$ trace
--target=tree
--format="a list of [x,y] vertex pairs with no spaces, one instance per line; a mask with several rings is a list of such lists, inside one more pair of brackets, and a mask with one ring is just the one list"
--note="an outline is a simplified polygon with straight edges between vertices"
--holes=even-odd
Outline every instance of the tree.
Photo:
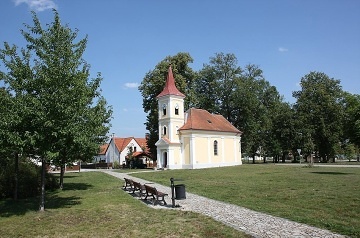
[[243,152],[253,157],[253,163],[255,163],[255,155],[260,152],[261,155],[278,153],[280,145],[278,140],[274,136],[273,127],[275,118],[281,112],[280,105],[281,107],[282,98],[279,94],[274,86],[271,86],[269,82],[264,79],[262,70],[258,66],[251,64],[244,66],[242,74],[236,85],[235,92],[235,101],[234,119],[233,124],[243,132],[242,143],[243,141]]
[[222,114],[226,119],[233,123],[234,119],[234,113],[233,113],[235,101],[235,86],[240,77],[242,70],[237,64],[237,57],[233,54],[216,53],[215,56],[210,58],[209,64],[204,64],[203,68],[200,72],[198,78],[195,82],[195,91],[198,98],[197,101],[197,107],[205,109],[212,113]]
[[[350,141],[354,146],[356,150],[359,150],[360,146],[360,95],[345,93],[344,107],[345,109],[344,130],[345,130],[344,135],[344,140],[349,139]],[[359,154],[357,156],[357,160],[360,161]]]
[[[26,49],[21,49],[21,58],[17,52],[17,47],[5,43],[5,48],[2,52],[2,59],[8,71],[3,73],[10,91],[17,97],[26,99],[23,110],[27,112],[21,119],[29,119],[28,131],[24,134],[30,134],[32,152],[41,157],[44,177],[46,165],[49,161],[53,161],[62,167],[61,184],[62,188],[64,166],[75,161],[89,159],[98,152],[100,144],[105,141],[109,126],[112,110],[107,105],[105,99],[101,96],[100,85],[102,79],[99,73],[95,79],[90,79],[90,67],[82,58],[87,42],[87,37],[76,42],[78,30],[72,31],[67,25],[62,26],[58,12],[54,9],[54,21],[44,29],[33,11],[33,26],[25,25],[28,31],[22,30],[21,32],[28,44]],[[43,180],[42,185],[42,193],[40,205],[40,210],[44,210],[44,197],[45,189]]]
[[243,144],[242,151],[254,157],[261,146],[261,153],[276,153],[273,151],[279,151],[279,142],[273,138],[272,129],[273,121],[279,109],[282,99],[274,86],[271,86],[264,78],[261,70],[258,66],[250,64],[245,66],[243,69],[237,65],[237,57],[233,54],[216,53],[214,57],[210,58],[210,64],[205,64],[200,73],[198,78],[195,82],[195,92],[198,97],[196,106],[207,110],[213,113],[217,113],[222,115],[236,127],[243,132],[242,140]]
[[195,96],[192,90],[192,85],[195,78],[195,72],[187,65],[194,61],[188,53],[179,53],[174,56],[169,56],[156,65],[154,70],[150,71],[146,74],[139,87],[139,90],[143,98],[143,104],[144,112],[147,113],[147,121],[145,122],[146,128],[149,132],[149,136],[147,140],[147,145],[154,161],[156,158],[157,153],[155,143],[159,140],[158,123],[158,106],[156,97],[164,88],[169,65],[171,64],[177,88],[186,95],[185,102],[185,110],[194,104]]
[[342,106],[343,92],[340,85],[340,81],[332,78],[321,72],[311,72],[302,78],[300,83],[302,88],[300,91],[293,92],[293,95],[297,100],[294,106],[295,111],[300,123],[298,128],[301,128],[301,133],[306,139],[308,148],[313,147],[319,155],[323,162],[327,162],[330,158],[334,158],[336,144],[341,140],[344,111]]
[[[27,91],[22,88],[28,78],[31,77],[32,73],[30,69],[30,54],[28,50],[22,49],[19,55],[17,52],[17,46],[11,46],[5,42],[4,45],[4,49],[0,49],[0,62],[4,62],[4,67],[9,69],[8,73],[0,71],[0,80],[2,80],[4,85],[9,87],[1,89],[0,115],[2,119],[0,123],[0,153],[2,154],[1,159],[6,160],[12,158],[14,159],[14,199],[17,200],[18,195],[18,172],[20,155],[26,155],[34,153],[34,147],[35,133],[33,133],[34,127],[30,124],[33,117],[31,110],[33,106],[33,102]],[[12,81],[13,83],[9,85]]]

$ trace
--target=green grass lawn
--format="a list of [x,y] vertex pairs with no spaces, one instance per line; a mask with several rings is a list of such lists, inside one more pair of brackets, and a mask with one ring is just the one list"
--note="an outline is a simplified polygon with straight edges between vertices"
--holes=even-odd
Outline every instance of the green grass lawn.
[[186,184],[186,191],[249,208],[255,210],[322,228],[353,237],[360,237],[360,168],[316,167],[311,168],[302,166],[280,166],[272,164],[245,164],[241,166],[194,170],[169,170],[152,173],[143,173],[131,174],[134,176],[170,186],[170,177],[184,179],[181,183]]
[[6,200],[0,200],[0,237],[249,237],[243,233],[219,223],[208,217],[199,214],[174,210],[154,209],[150,208],[121,189],[122,181],[109,175],[99,172],[85,172],[81,173],[66,173],[63,191],[47,193],[46,197],[45,212],[38,212],[39,198],[16,201]]

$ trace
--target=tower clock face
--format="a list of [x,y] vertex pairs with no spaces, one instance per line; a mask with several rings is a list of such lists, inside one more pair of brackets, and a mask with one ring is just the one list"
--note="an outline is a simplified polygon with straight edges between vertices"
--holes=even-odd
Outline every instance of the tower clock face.
[[179,105],[177,103],[175,106],[175,109],[179,109]]

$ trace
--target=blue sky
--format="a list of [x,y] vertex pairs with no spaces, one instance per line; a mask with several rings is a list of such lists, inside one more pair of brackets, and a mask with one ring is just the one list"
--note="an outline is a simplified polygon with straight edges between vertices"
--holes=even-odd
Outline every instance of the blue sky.
[[116,136],[125,137],[131,136],[143,137],[146,132],[144,124],[147,115],[143,112],[141,95],[137,88],[147,72],[154,69],[155,65],[169,55],[174,55],[179,52],[189,52],[195,62],[190,66],[195,70],[199,70],[216,53],[234,53],[241,67],[249,63],[256,64],[263,70],[266,80],[276,87],[286,101],[293,103],[292,92],[300,89],[299,82],[302,77],[311,71],[320,71],[335,79],[340,79],[343,89],[352,93],[360,94],[360,0],[229,0],[224,1],[206,0],[137,0],[88,0],[84,1],[62,0],[1,0],[0,5],[0,43],[5,41],[21,46],[26,46],[20,32],[24,23],[32,24],[30,11],[34,9],[43,24],[52,22],[53,18],[52,7],[57,9],[63,24],[68,24],[71,29],[79,28],[79,38],[87,36],[89,40],[84,58],[91,66],[91,73],[94,78],[97,72],[101,72],[104,79],[101,86],[103,95],[114,110],[111,130]]

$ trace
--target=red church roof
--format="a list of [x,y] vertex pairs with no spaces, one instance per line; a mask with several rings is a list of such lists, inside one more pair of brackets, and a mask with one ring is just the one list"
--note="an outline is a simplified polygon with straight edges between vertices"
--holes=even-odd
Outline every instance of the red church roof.
[[178,130],[200,130],[213,131],[226,132],[241,133],[237,128],[232,125],[229,121],[225,119],[222,115],[212,114],[205,110],[201,109],[190,108],[187,112],[186,120],[185,124]]
[[186,96],[178,90],[175,84],[175,82],[171,66],[170,64],[168,71],[168,73],[165,86],[163,90],[157,97],[157,98],[168,95],[172,95],[184,97]]

